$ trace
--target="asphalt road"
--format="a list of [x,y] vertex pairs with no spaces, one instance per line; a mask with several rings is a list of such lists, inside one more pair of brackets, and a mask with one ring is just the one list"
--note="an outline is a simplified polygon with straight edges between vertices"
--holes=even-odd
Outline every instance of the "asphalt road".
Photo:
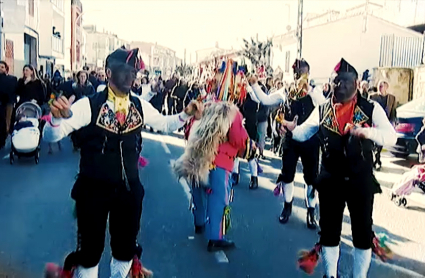
[[[306,228],[305,221],[306,211],[304,207],[301,168],[298,169],[293,215],[289,223],[284,226],[278,223],[277,218],[281,210],[281,202],[272,195],[273,184],[280,167],[279,159],[271,155],[262,163],[265,173],[259,178],[260,188],[255,191],[248,190],[249,174],[246,163],[242,163],[242,180],[236,189],[232,213],[233,226],[230,236],[237,244],[237,248],[231,251],[212,253],[206,251],[206,240],[201,236],[194,236],[192,215],[189,210],[188,193],[184,183],[179,183],[172,174],[170,164],[182,154],[184,143],[179,136],[144,133],[144,154],[150,164],[142,170],[140,175],[146,191],[141,231],[139,237],[144,249],[143,263],[154,272],[156,278],[223,278],[310,277],[297,269],[296,262],[298,250],[311,248],[317,240],[317,233]],[[74,250],[76,243],[76,226],[72,214],[72,202],[69,195],[78,168],[78,153],[73,153],[68,139],[64,139],[62,151],[55,150],[52,155],[47,155],[47,148],[44,143],[39,165],[35,165],[34,159],[22,159],[9,166],[7,148],[0,153],[0,186],[0,277],[41,277],[45,262],[61,262],[69,251]],[[373,261],[369,277],[421,277],[412,272],[425,274],[425,242],[423,238],[424,212],[419,205],[411,209],[398,209],[383,195],[378,197],[375,206],[375,230],[387,232],[392,240],[391,246],[398,255],[389,265]],[[351,254],[349,220],[347,216],[343,229],[342,253],[340,277],[350,277]],[[100,278],[109,277],[110,251],[107,238],[105,251],[100,268]],[[320,265],[312,277],[322,277]],[[385,170],[388,164],[384,163],[384,170],[378,174],[386,177]],[[397,172],[402,172],[403,166],[398,165]]]

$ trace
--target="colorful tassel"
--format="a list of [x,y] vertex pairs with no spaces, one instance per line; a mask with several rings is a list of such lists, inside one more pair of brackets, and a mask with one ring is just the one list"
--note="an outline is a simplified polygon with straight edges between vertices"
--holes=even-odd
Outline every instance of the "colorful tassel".
[[148,278],[153,277],[153,272],[143,267],[142,263],[141,262],[137,256],[134,256],[133,262],[132,265],[130,277],[133,278]]
[[314,271],[318,264],[320,249],[321,251],[321,245],[317,243],[312,250],[309,251],[305,250],[300,251],[300,254],[298,260],[298,267],[306,273],[310,275],[314,273]]
[[229,205],[225,206],[223,215],[222,224],[222,234],[225,235],[227,234],[231,227],[231,219],[230,215],[231,209]]
[[59,265],[52,263],[47,263],[45,267],[45,278],[72,278],[73,276],[73,270],[69,271],[63,270]]
[[138,163],[139,167],[143,168],[147,166],[149,163],[149,161],[145,158],[143,156],[139,156]]
[[374,235],[376,234],[373,235],[372,248],[373,253],[382,261],[385,262],[393,258],[394,254],[392,251],[386,244],[388,241],[388,237],[386,234],[380,233],[382,234]]

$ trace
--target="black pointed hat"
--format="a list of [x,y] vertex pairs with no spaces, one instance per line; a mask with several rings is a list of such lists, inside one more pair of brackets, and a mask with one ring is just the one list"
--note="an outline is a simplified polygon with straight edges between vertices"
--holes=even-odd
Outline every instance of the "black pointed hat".
[[352,73],[357,78],[358,78],[358,74],[355,68],[351,65],[343,58],[341,58],[341,60],[336,66],[334,69],[335,72],[339,75],[343,73]]
[[296,59],[292,67],[294,71],[299,71],[299,69],[307,67],[309,71],[310,69],[310,67],[306,60],[302,59]]
[[136,69],[136,71],[140,70],[142,67],[142,63],[143,63],[139,53],[139,49],[138,48],[130,50],[128,50],[124,48],[120,48],[109,54],[106,60],[106,68],[112,64],[126,64]]

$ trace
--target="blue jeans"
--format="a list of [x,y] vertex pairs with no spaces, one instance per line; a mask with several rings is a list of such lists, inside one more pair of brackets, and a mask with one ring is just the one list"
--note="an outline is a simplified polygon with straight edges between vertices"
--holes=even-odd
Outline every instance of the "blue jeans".
[[208,240],[224,240],[223,215],[225,207],[228,206],[230,201],[232,188],[230,180],[230,172],[221,168],[217,168],[210,171],[209,178],[209,183],[208,187],[196,187],[192,186],[192,193],[194,208],[193,212],[195,225],[200,226],[205,225],[206,229],[206,236]]

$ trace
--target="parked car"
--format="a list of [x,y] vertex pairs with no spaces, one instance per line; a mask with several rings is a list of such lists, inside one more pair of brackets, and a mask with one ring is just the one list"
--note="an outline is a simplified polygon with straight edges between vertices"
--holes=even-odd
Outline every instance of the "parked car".
[[397,133],[397,137],[398,137],[396,145],[388,150],[395,156],[405,158],[411,154],[416,154],[416,150],[418,145],[415,138],[417,134],[420,130],[422,126],[422,121],[425,116],[425,97],[422,97],[411,101],[397,108],[397,120],[395,128]]

